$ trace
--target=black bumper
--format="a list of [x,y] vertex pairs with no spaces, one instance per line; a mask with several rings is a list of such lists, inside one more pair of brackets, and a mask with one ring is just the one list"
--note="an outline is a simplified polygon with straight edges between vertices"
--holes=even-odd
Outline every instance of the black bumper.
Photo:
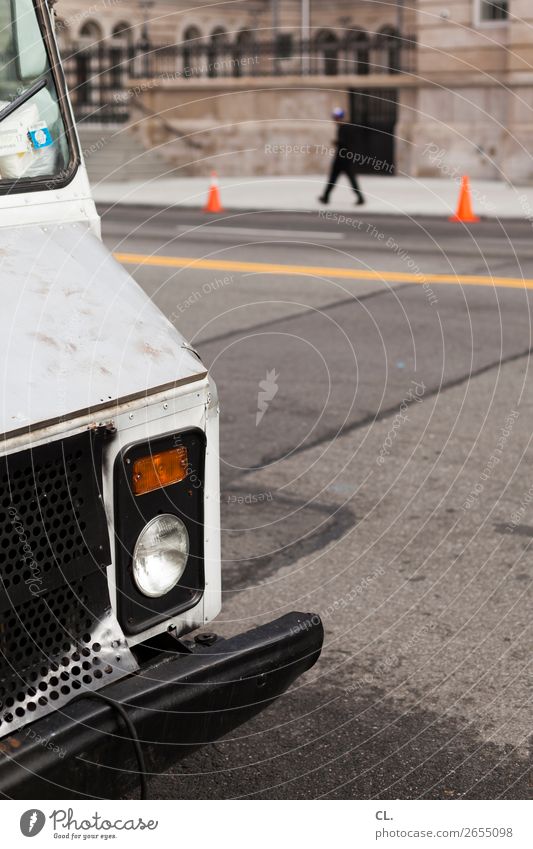
[[[219,639],[211,646],[190,644],[190,653],[168,652],[150,658],[137,673],[100,691],[124,707],[135,724],[146,760],[148,772],[159,773],[196,748],[215,740],[264,708],[319,658],[323,640],[323,629],[319,617],[308,614],[292,613],[264,626],[227,640]],[[0,741],[0,797],[26,799],[119,798],[138,783],[137,764],[131,742],[123,725],[112,709],[101,702],[87,699],[78,701]]]

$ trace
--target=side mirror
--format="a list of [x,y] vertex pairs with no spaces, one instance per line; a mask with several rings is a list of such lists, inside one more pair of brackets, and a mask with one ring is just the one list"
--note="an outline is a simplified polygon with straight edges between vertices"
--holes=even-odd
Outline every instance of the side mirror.
[[23,81],[30,80],[43,76],[48,71],[48,61],[43,39],[32,0],[12,0],[13,28],[13,36],[14,48],[17,60],[19,78]]

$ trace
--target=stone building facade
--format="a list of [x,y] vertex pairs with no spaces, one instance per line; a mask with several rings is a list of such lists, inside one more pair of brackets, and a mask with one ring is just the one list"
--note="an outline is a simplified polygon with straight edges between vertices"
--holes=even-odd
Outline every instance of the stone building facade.
[[[104,87],[106,68],[94,67],[84,54],[103,44],[136,55],[123,76],[114,73],[111,88],[124,87],[128,93],[127,120],[144,147],[153,148],[184,173],[198,174],[213,166],[228,174],[311,173],[324,170],[325,162],[319,147],[330,142],[329,114],[333,106],[342,105],[356,128],[369,173],[403,173],[419,177],[466,173],[470,176],[528,182],[533,179],[530,151],[533,147],[533,0],[399,0],[395,3],[365,0],[310,0],[310,28],[302,33],[301,0],[247,0],[216,5],[166,0],[57,0],[58,31],[65,55],[72,55],[73,78],[68,78],[76,100],[84,90],[83,77],[93,77]],[[392,54],[401,37],[410,48],[396,65]],[[275,156],[267,152],[276,147],[287,152],[292,147],[301,154]],[[139,66],[139,45],[152,58]],[[278,58],[272,59],[273,33],[279,42]],[[105,112],[89,103],[91,120]],[[171,45],[166,59],[153,47]],[[297,46],[303,34],[309,47]]]
[[[204,42],[223,37],[232,43],[253,33],[256,39],[272,39],[273,28],[282,33],[302,33],[302,0],[243,0],[219,4],[206,4],[197,0],[154,0],[56,0],[55,6],[59,32],[64,45],[117,38],[134,43],[141,41],[143,24],[153,44],[183,44],[188,41]],[[377,33],[383,28],[397,27],[399,23],[412,31],[415,21],[413,3],[400,4],[396,9],[393,3],[364,0],[331,0],[327,3],[317,0],[309,0],[310,37],[325,41],[343,38],[347,29],[358,33]]]
[[533,176],[533,0],[419,0],[417,23],[417,68],[418,86],[409,103],[413,111],[411,154],[407,158],[406,169],[414,175],[436,175],[458,170],[478,178],[505,179],[516,182],[531,182]]

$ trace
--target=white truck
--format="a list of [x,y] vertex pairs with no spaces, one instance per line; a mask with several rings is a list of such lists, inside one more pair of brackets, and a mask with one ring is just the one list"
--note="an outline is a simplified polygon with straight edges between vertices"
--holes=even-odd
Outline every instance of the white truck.
[[0,348],[1,354],[0,457],[0,794],[7,798],[123,797],[139,779],[145,792],[147,772],[161,772],[189,750],[213,740],[265,706],[318,659],[324,634],[318,616],[295,613],[225,641],[206,629],[221,607],[220,511],[218,439],[219,409],[216,387],[195,352],[101,243],[99,219],[92,199],[54,36],[52,15],[45,0],[0,0]]

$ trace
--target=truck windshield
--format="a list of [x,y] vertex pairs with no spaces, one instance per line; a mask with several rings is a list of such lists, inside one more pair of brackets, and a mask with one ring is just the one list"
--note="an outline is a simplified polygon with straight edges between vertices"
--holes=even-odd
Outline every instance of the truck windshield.
[[37,178],[54,178],[65,172],[69,161],[69,146],[61,114],[57,93],[37,15],[32,0],[0,0],[0,187],[10,181],[24,181]]

